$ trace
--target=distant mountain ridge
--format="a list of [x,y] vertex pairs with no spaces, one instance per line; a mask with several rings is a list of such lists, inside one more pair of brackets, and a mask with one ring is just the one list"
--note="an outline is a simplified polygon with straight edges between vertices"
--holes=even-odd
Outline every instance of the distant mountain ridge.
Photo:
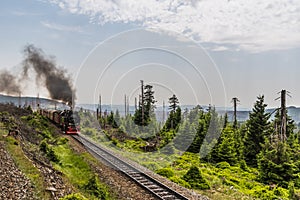
[[[4,95],[0,94],[0,103],[12,103],[19,106],[19,101],[21,101],[21,105],[22,107],[26,104],[31,106],[36,107],[37,101],[38,103],[37,97],[23,97]],[[57,101],[45,98],[39,98],[40,106],[42,108],[55,108],[59,109],[64,108],[63,104],[62,104]],[[300,121],[300,107],[290,106],[287,108],[289,116],[298,124]],[[102,112],[109,112],[112,110],[119,110],[121,115],[124,113],[124,105],[102,105]],[[249,110],[242,109],[237,111],[237,120],[241,122],[245,121],[249,119],[249,113],[251,112],[250,108]],[[224,108],[216,107],[216,111],[221,115],[225,115],[227,113],[229,121],[233,121],[233,112],[232,108]],[[98,105],[92,104],[79,104],[75,106],[77,109],[82,108],[84,109],[96,111]],[[162,106],[158,106],[156,110],[158,115],[157,116],[160,120],[162,113]],[[182,112],[185,108],[189,109],[193,109],[194,105],[182,105]],[[133,114],[136,106],[129,106],[129,113]],[[266,110],[266,111],[270,113],[274,113],[276,108],[271,108]],[[204,110],[208,109],[208,106],[202,106]],[[166,111],[167,111],[168,106],[165,107]],[[275,115],[273,114],[272,117]]]
[[30,106],[35,109],[36,109],[38,103],[39,103],[41,108],[53,108],[57,107],[59,110],[59,108],[63,108],[65,107],[64,104],[61,103],[57,101],[45,98],[29,97],[21,96],[21,98],[17,96],[12,96],[0,94],[0,103],[11,103],[18,106],[20,105],[22,107],[31,105]]

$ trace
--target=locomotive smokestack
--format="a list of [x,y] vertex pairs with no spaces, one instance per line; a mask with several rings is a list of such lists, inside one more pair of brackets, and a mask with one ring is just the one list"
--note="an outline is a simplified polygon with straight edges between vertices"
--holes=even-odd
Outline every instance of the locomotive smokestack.
[[75,94],[70,77],[67,75],[65,70],[57,66],[54,60],[46,56],[41,49],[37,48],[33,45],[27,45],[24,49],[25,58],[23,62],[23,69],[24,77],[28,77],[28,70],[33,69],[36,73],[36,78],[37,84],[44,84],[47,89],[52,99],[61,100],[65,102],[72,107],[73,103],[73,99],[75,99]]

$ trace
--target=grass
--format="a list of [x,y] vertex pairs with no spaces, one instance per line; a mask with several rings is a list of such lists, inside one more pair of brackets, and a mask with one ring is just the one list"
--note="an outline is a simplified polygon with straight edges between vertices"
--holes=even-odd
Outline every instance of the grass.
[[86,161],[87,160],[93,160],[88,153],[78,154],[74,153],[67,143],[62,145],[53,146],[53,148],[55,153],[58,157],[60,163],[55,163],[54,166],[59,171],[63,172],[72,185],[74,185],[82,194],[90,199],[114,199],[109,193],[109,188],[105,185],[100,182]]

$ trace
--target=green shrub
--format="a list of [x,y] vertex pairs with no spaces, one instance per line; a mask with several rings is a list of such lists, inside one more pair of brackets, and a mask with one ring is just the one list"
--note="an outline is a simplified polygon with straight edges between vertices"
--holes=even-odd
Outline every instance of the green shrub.
[[290,182],[288,186],[289,192],[289,199],[293,199],[291,200],[296,199],[295,192],[294,183],[292,182]]
[[190,184],[184,180],[178,177],[174,176],[170,177],[169,180],[171,180],[171,181],[180,185],[186,188],[191,188]]
[[294,182],[293,180],[294,184],[294,187],[299,188],[300,188],[300,177],[298,173],[295,177]]
[[95,130],[91,128],[83,128],[81,129],[82,133],[82,134],[86,135],[91,136],[95,135]]
[[162,176],[169,178],[173,176],[174,176],[174,172],[173,169],[169,168],[162,168],[158,170],[157,169],[156,173]]
[[265,200],[276,199],[289,199],[289,194],[288,190],[284,189],[280,187],[276,187],[275,189],[271,190],[269,186],[266,186],[262,187],[256,187],[252,189],[252,196],[257,198]]
[[210,189],[210,185],[209,184],[204,178],[201,173],[201,172],[198,167],[194,166],[193,165],[183,177],[182,179],[189,183],[191,187],[191,188],[196,189]]
[[285,197],[289,196],[288,190],[286,189],[284,189],[280,187],[276,187],[276,190],[275,188],[274,193],[276,196]]
[[65,196],[65,197],[58,199],[61,200],[89,200],[80,194],[78,193],[73,193],[68,195]]
[[41,151],[45,153],[47,153],[48,147],[48,145],[46,141],[44,139],[40,144],[39,146]]
[[246,160],[242,160],[241,162],[240,160],[240,168],[245,171],[249,171],[249,169],[245,161]]
[[44,130],[39,133],[44,137],[42,138],[45,138],[50,139],[51,137],[51,132],[50,134],[49,130]]
[[173,155],[175,152],[175,147],[173,145],[169,144],[167,145],[163,148],[161,149],[161,153],[168,155]]
[[116,146],[118,145],[118,140],[114,138],[112,140],[112,144]]
[[225,169],[230,168],[230,164],[227,162],[220,162],[216,164],[216,167],[221,169]]
[[59,160],[58,156],[57,156],[52,148],[48,148],[47,153],[47,157],[48,157],[50,161],[57,163],[59,162]]
[[150,170],[155,171],[159,168],[160,168],[158,164],[155,162],[145,162],[141,164]]
[[96,175],[95,175],[91,177],[86,185],[84,185],[84,189],[90,194],[100,199],[108,199],[109,195],[108,189],[103,185],[99,183],[99,182]]
[[57,141],[57,145],[63,145],[67,143],[68,141],[68,139],[63,137],[59,138],[59,140]]

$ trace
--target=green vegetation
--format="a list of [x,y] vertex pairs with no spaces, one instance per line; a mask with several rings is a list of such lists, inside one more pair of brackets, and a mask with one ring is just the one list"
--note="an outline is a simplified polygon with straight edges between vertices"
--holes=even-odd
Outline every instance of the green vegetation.
[[203,177],[200,170],[199,170],[197,166],[192,166],[183,177],[183,181],[184,180],[192,187],[190,188],[196,189],[201,189],[199,190],[208,189],[210,188],[210,186],[207,181]]
[[[30,180],[35,187],[35,194],[41,199],[48,199],[50,198],[50,194],[45,190],[44,185],[44,180],[40,172],[27,157],[24,153],[18,141],[12,137],[7,137],[5,138],[1,137],[9,131],[1,129],[0,130],[0,136],[1,134],[0,140],[4,141],[5,142],[7,151],[8,151],[15,163],[18,167]],[[2,126],[1,122],[0,126]]]
[[[281,136],[282,123],[280,111],[276,111],[275,118],[271,119],[270,114],[266,112],[267,106],[264,101],[264,95],[258,96],[248,120],[244,123],[228,122],[228,116],[219,116],[214,107],[210,106],[206,111],[200,105],[190,110],[185,109],[182,114],[178,98],[174,95],[169,98],[169,114],[164,125],[160,124],[155,118],[144,118],[145,124],[141,122],[141,110],[150,109],[153,114],[155,107],[154,92],[152,87],[147,87],[152,98],[148,98],[148,103],[140,104],[133,117],[129,115],[122,117],[118,112],[107,117],[101,117],[99,121],[104,130],[104,137],[96,131],[91,134],[87,134],[97,141],[100,141],[124,156],[132,159],[161,175],[184,187],[195,189],[213,199],[300,199],[300,155],[299,132],[295,132],[295,123],[287,114],[286,121],[286,136]],[[113,122],[117,122],[117,128]]]
[[[39,145],[30,144],[31,151],[40,151],[40,153],[45,155],[55,168],[62,173],[67,184],[72,184],[78,193],[68,195],[62,199],[64,200],[69,199],[81,200],[92,199],[101,199],[105,200],[114,198],[110,194],[109,189],[106,185],[100,182],[97,176],[88,163],[91,162],[95,163],[96,161],[87,153],[78,154],[73,151],[69,144],[69,140],[56,132],[54,128],[47,119],[36,113],[34,113],[20,118],[24,125],[29,127],[27,131],[33,131],[33,136],[35,136]],[[5,139],[7,148],[17,165],[30,179],[35,186],[37,195],[41,199],[50,199],[50,193],[46,192],[45,189],[43,177],[38,170],[33,164],[24,154],[18,140],[13,137],[6,137]],[[12,117],[9,121],[17,124],[12,120],[16,120]],[[1,135],[3,134],[3,130],[1,130]],[[12,126],[8,128],[15,127]]]
[[87,160],[91,159],[87,153],[79,155],[74,153],[67,143],[62,145],[57,145],[53,147],[55,154],[58,156],[59,162],[54,164],[55,168],[64,173],[72,185],[76,186],[82,193],[90,199],[110,199],[108,187],[100,183],[100,182],[88,164],[87,165]]
[[169,178],[173,176],[174,176],[174,172],[173,169],[169,168],[160,168],[162,169],[156,170],[156,173],[162,176]]
[[60,198],[60,200],[89,200],[83,196],[79,193],[74,193],[72,194],[64,196],[66,197]]
[[153,86],[149,85],[145,85],[143,89],[142,90],[141,99],[140,99],[138,108],[135,112],[133,119],[135,124],[141,126],[145,126],[149,125],[150,122],[154,115],[154,110],[155,106],[154,105],[156,101],[155,102],[154,95]]
[[247,123],[248,130],[246,133],[244,141],[244,148],[247,149],[244,153],[245,159],[248,164],[252,166],[257,166],[257,160],[256,156],[261,150],[266,138],[271,134],[269,118],[271,118],[269,114],[265,112],[265,108],[268,106],[264,102],[264,96],[259,96],[254,106],[253,110],[250,114],[250,118]]

